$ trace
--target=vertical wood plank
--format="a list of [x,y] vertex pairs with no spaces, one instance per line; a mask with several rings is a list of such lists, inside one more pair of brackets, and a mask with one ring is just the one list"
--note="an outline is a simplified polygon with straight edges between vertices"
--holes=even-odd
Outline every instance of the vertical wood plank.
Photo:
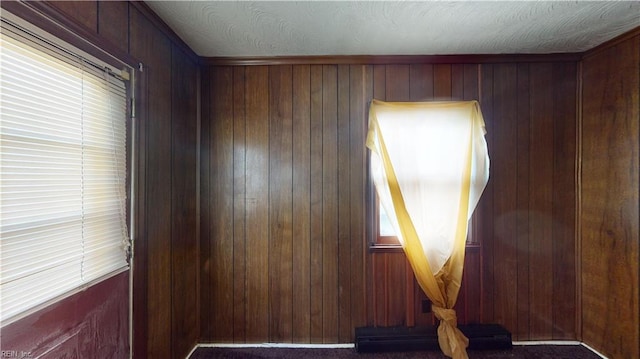
[[410,101],[410,69],[409,65],[386,65],[386,77],[385,81],[386,89],[385,91],[386,95],[386,101]]
[[99,35],[111,42],[124,52],[128,52],[129,46],[129,4],[125,1],[102,1],[97,2],[98,10],[97,30]]
[[[385,253],[387,264],[385,282],[385,309],[386,325],[393,326],[406,325],[407,319],[407,300],[406,296],[407,288],[407,272],[406,257],[401,253]],[[387,101],[410,101],[410,65],[386,65],[385,93]]]
[[246,224],[245,220],[246,206],[246,130],[245,107],[246,103],[245,92],[245,67],[234,67],[233,72],[233,199],[233,327],[233,342],[242,344],[246,339],[246,297],[245,293],[246,281]]
[[88,29],[96,33],[98,32],[98,1],[88,0],[90,1],[83,1],[79,2],[71,1],[49,1],[48,3],[54,6],[80,24],[84,26]]
[[463,100],[479,100],[479,65],[475,64],[465,64],[463,68]]
[[[366,241],[364,251],[364,269],[366,300],[366,324],[370,326],[375,324],[375,287],[376,285],[373,279],[373,257],[372,253],[368,251],[372,234],[372,230],[370,214],[372,210],[371,197],[372,184],[368,176],[368,163],[369,153],[366,149],[364,178],[365,182],[365,195],[364,199],[366,204],[365,211],[367,218],[365,221],[365,233]],[[374,97],[374,70],[372,65],[366,65],[364,68],[364,82],[363,86],[364,98],[368,104]],[[365,126],[363,140],[366,136],[368,129],[368,105],[365,114]]]
[[311,235],[311,199],[311,165],[310,150],[311,138],[310,103],[311,99],[310,70],[310,65],[301,65],[293,67],[293,155],[293,284],[293,326],[292,330],[293,342],[304,343],[310,343],[311,285],[310,277],[311,263]]
[[584,341],[608,357],[617,358],[640,358],[640,327],[637,320],[640,316],[639,287],[640,283],[639,256],[640,245],[639,224],[639,193],[640,99],[640,75],[637,68],[640,58],[640,36],[636,36],[624,42],[586,58],[583,62],[582,141],[582,178],[580,211],[581,243],[582,332]]
[[553,278],[552,255],[552,206],[554,153],[553,152],[553,88],[552,65],[547,63],[540,64],[531,64],[530,69],[531,122],[530,137],[531,147],[537,149],[530,152],[530,179],[529,198],[530,202],[529,231],[529,257],[530,263],[529,272],[530,292],[529,296],[533,299],[530,303],[530,321],[531,339],[537,340],[552,339],[552,288]]
[[323,343],[323,337],[323,139],[324,135],[323,130],[322,106],[323,96],[323,69],[321,65],[311,65],[310,72],[311,102],[310,107],[310,129],[311,133],[310,150],[310,160],[311,176],[310,191],[311,213],[311,251],[310,276],[311,286],[310,291],[311,299],[310,334],[312,343]]
[[371,274],[374,286],[373,291],[374,301],[373,299],[374,325],[377,326],[388,326],[388,316],[387,305],[388,299],[387,294],[388,292],[387,287],[388,283],[387,268],[387,253],[372,253],[372,269],[373,273]]
[[463,99],[464,95],[464,65],[460,64],[452,64],[451,67],[451,100],[459,101]]
[[554,65],[552,74],[555,81],[554,90],[554,129],[553,200],[552,216],[553,220],[553,245],[552,249],[553,257],[553,339],[571,339],[576,338],[575,322],[576,316],[576,267],[575,216],[576,210],[575,206],[576,192],[575,178],[576,132],[576,65],[572,63],[558,63]]
[[323,320],[323,341],[330,343],[338,342],[338,243],[337,239],[338,235],[338,178],[337,174],[338,166],[337,159],[338,155],[337,110],[337,67],[332,65],[323,65],[322,102],[322,131],[323,135],[322,150],[322,178],[323,247],[323,264],[322,268],[323,298],[322,312]]
[[210,81],[212,77],[210,67],[205,67],[201,73],[202,81],[201,96],[202,100],[201,109],[200,168],[200,243],[200,305],[199,309],[201,318],[200,323],[200,339],[204,341],[212,341],[211,322],[213,308],[210,306],[211,299],[211,267],[210,260],[211,240],[211,228],[209,220],[211,213],[209,180],[210,174],[210,141],[211,143],[210,111],[211,107],[209,103],[212,83],[211,85]]
[[529,163],[530,153],[530,136],[529,69],[529,64],[518,64],[517,75],[517,106],[518,120],[516,125],[517,147],[517,193],[516,197],[517,205],[516,229],[517,239],[517,270],[518,286],[516,295],[517,301],[517,335],[520,340],[530,340],[529,319],[529,307],[530,303],[529,290],[529,202],[529,185],[530,167]]
[[[372,271],[368,274],[372,279],[372,306],[374,325],[379,326],[387,326],[387,313],[386,308],[387,294],[386,265],[386,254],[382,253],[371,253]],[[373,98],[379,100],[386,101],[386,65],[374,65],[372,74],[373,78],[372,89]]]
[[433,64],[410,64],[410,97],[411,101],[427,101],[433,99],[433,91],[434,87],[433,74]]
[[[482,284],[482,294],[484,297],[482,301],[482,322],[494,322],[494,266],[493,243],[494,239],[493,226],[494,219],[493,212],[493,181],[491,176],[481,198],[478,204],[480,217],[480,221],[476,224],[478,233],[480,233],[482,246],[482,271],[483,275]],[[482,64],[480,67],[480,102],[487,132],[485,136],[487,143],[490,160],[495,154],[494,145],[494,120],[493,105],[494,101],[493,86],[493,65],[489,64]]]
[[452,64],[437,64],[433,66],[434,82],[434,100],[450,100],[452,91],[452,76],[451,78]]
[[269,339],[273,342],[290,342],[292,337],[292,204],[292,66],[269,66],[270,89],[269,94],[269,180],[269,300],[270,328]]
[[234,251],[233,244],[233,199],[234,195],[233,186],[234,182],[233,171],[234,167],[233,158],[233,67],[217,67],[212,69],[210,83],[215,85],[210,95],[211,116],[210,167],[209,187],[211,191],[211,206],[215,209],[208,220],[211,226],[210,250],[211,266],[211,284],[212,291],[211,306],[216,309],[212,312],[212,335],[214,340],[218,342],[233,342],[234,273],[233,268]]
[[495,143],[492,167],[495,188],[501,189],[493,192],[494,230],[494,238],[493,253],[499,261],[495,267],[494,302],[494,319],[512,332],[517,329],[516,316],[516,297],[512,294],[517,292],[516,235],[515,231],[516,217],[516,194],[517,182],[516,171],[518,158],[512,154],[517,153],[516,130],[517,112],[517,100],[516,96],[517,84],[517,68],[515,64],[494,65],[493,86],[494,105],[493,109],[495,138],[501,139]]
[[465,259],[465,274],[466,278],[465,293],[466,300],[464,301],[466,318],[462,323],[472,324],[481,323],[481,303],[480,299],[482,298],[481,287],[482,278],[481,277],[482,272],[481,268],[480,251],[480,247],[468,247]]
[[157,358],[169,358],[172,352],[171,343],[171,198],[171,157],[172,153],[171,142],[171,43],[137,10],[132,13],[130,28],[132,33],[131,54],[145,63],[146,94],[147,103],[143,110],[147,122],[144,135],[147,146],[145,152],[146,201],[145,206],[146,216],[144,226],[147,230],[145,238],[146,242],[146,260],[148,264],[146,274],[146,300],[147,322],[142,324],[146,337],[146,342],[140,350],[147,356]]
[[[350,133],[349,164],[351,173],[349,186],[351,190],[350,195],[350,236],[351,256],[350,260],[351,266],[351,329],[366,325],[366,316],[367,300],[365,278],[365,258],[367,254],[365,232],[365,198],[366,158],[365,138],[366,134],[366,121],[365,117],[366,111],[367,88],[366,81],[365,66],[357,65],[350,65],[349,104],[349,129]],[[353,336],[348,340],[353,341]]]
[[172,259],[172,327],[173,357],[186,357],[198,341],[198,311],[193,309],[198,307],[198,261],[194,261],[198,256],[196,205],[197,197],[197,101],[197,69],[195,64],[191,62],[181,50],[173,46],[172,63],[172,187],[172,228],[171,233]]
[[264,342],[269,332],[269,274],[268,267],[269,249],[268,242],[269,224],[268,220],[269,200],[268,182],[269,176],[269,95],[265,90],[269,85],[269,77],[268,68],[263,66],[246,67],[246,80],[246,138],[248,145],[246,149],[246,176],[246,268],[247,282],[245,291],[246,295],[246,342]]
[[351,192],[350,183],[351,179],[350,148],[350,142],[351,138],[349,117],[350,101],[350,65],[338,65],[337,102],[337,151],[338,211],[338,293],[338,341],[342,343],[352,342],[351,309],[351,293],[353,268],[351,262],[351,201]]
[[387,314],[387,326],[401,326],[406,325],[406,300],[405,296],[406,290],[406,256],[402,253],[387,253],[387,267],[386,271],[387,277],[387,289],[386,296],[388,297],[386,310]]

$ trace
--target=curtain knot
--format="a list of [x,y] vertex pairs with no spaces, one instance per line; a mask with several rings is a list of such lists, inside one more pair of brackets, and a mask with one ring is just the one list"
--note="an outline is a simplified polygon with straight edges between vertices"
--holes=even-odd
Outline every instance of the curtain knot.
[[432,308],[436,317],[440,320],[440,324],[438,328],[438,339],[440,347],[444,354],[455,359],[468,359],[466,351],[469,342],[468,339],[457,327],[457,318],[455,310],[441,307],[433,305]]

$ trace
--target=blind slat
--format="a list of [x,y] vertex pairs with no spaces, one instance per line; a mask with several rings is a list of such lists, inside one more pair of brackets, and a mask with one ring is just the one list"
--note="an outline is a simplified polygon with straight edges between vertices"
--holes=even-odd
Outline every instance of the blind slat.
[[124,247],[128,244],[126,222],[126,127],[127,93],[125,83],[66,53],[60,55],[54,47],[12,27],[10,31],[4,31],[9,24],[2,22],[3,31],[0,35],[0,106],[2,110],[0,120],[0,269],[1,315],[3,322],[76,288],[127,266]]

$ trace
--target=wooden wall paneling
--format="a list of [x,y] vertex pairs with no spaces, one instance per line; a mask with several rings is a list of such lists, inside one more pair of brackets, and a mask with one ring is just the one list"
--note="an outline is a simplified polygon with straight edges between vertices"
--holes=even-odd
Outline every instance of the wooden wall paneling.
[[[387,259],[388,257],[386,253],[371,253],[372,272],[369,274],[372,278],[372,290],[373,300],[372,305],[374,325],[379,326],[387,326],[388,320],[386,308],[388,299],[386,295],[388,293],[387,286]],[[386,65],[373,65],[373,69],[372,89],[373,99],[386,101]]]
[[[493,253],[494,247],[493,243],[494,241],[493,224],[494,222],[493,209],[494,176],[490,175],[489,180],[478,205],[479,209],[480,219],[477,224],[482,246],[482,293],[483,297],[481,318],[482,322],[494,323],[494,302],[493,298],[494,288],[494,257]],[[482,64],[480,67],[480,99],[481,109],[485,121],[486,133],[485,138],[487,142],[489,155],[491,160],[496,153],[494,147],[494,117],[493,104],[494,100],[493,87],[493,72],[494,66],[490,64]]]
[[268,237],[264,235],[269,233],[269,221],[268,217],[269,203],[268,181],[269,177],[269,93],[265,89],[269,88],[269,67],[246,67],[246,139],[248,144],[246,152],[246,194],[247,198],[246,207],[246,281],[246,342],[264,342],[269,336],[269,281],[268,260],[270,251]]
[[350,255],[351,279],[350,288],[351,292],[350,309],[351,314],[350,329],[351,337],[347,340],[353,340],[353,328],[360,327],[366,325],[366,307],[367,300],[365,278],[365,261],[364,257],[367,253],[365,233],[365,205],[366,157],[365,140],[367,131],[365,118],[367,102],[366,66],[356,65],[351,65],[349,73],[349,125],[350,139],[349,146],[346,150],[349,154],[350,177],[349,181],[350,195]]
[[351,196],[350,179],[351,175],[350,150],[351,133],[350,128],[350,65],[338,65],[337,104],[337,153],[338,209],[338,232],[337,236],[338,246],[338,339],[340,343],[353,343],[353,329],[351,325],[352,275],[357,269],[352,267],[351,260]]
[[[464,318],[459,318],[459,323],[479,323],[481,315],[482,296],[481,289],[481,277],[480,248],[474,247],[481,244],[475,229],[472,234],[472,242],[474,246],[466,248],[464,276],[463,278],[464,284],[464,288],[461,292],[458,300],[464,307]],[[463,84],[461,101],[479,100],[479,65],[475,64],[464,64],[462,70]],[[474,216],[473,223],[478,223],[479,219],[478,214],[480,210],[477,207],[473,215]]]
[[[387,268],[386,275],[386,305],[385,309],[387,321],[386,325],[391,326],[406,325],[407,319],[407,271],[406,258],[403,253],[386,253]],[[385,89],[386,101],[399,101],[401,102],[410,100],[410,69],[409,65],[387,65],[385,73]]]
[[323,139],[322,155],[323,227],[323,264],[322,268],[323,288],[323,303],[322,307],[323,323],[323,341],[330,343],[338,342],[338,243],[337,239],[338,235],[338,178],[337,174],[338,166],[337,160],[338,156],[337,111],[337,67],[332,65],[323,65],[322,103]]
[[136,76],[135,92],[136,96],[135,102],[136,112],[136,140],[137,145],[135,155],[136,172],[134,199],[134,220],[136,224],[133,234],[133,241],[134,253],[132,270],[133,280],[133,310],[130,314],[133,321],[133,340],[131,344],[134,357],[142,357],[146,355],[147,347],[147,326],[148,316],[147,303],[148,261],[146,253],[148,252],[148,239],[146,235],[146,168],[147,128],[149,120],[146,103],[149,92],[147,73],[137,71]]
[[[460,64],[451,64],[451,93],[448,100],[457,101],[462,100],[464,96],[464,65]],[[467,318],[466,308],[467,296],[466,290],[468,278],[463,274],[460,291],[459,292],[455,307],[457,319],[458,323],[467,323]],[[465,254],[465,268],[468,263],[467,257]]]
[[639,180],[638,176],[640,140],[639,136],[640,80],[638,70],[640,59],[640,35],[586,57],[583,62],[582,109],[582,176],[580,213],[581,239],[581,251],[580,255],[582,299],[582,340],[605,355],[614,358],[640,357],[639,294],[640,279],[639,274]]
[[101,1],[96,3],[98,7],[97,28],[98,34],[112,43],[122,51],[127,52],[129,47],[129,5],[127,1]]
[[98,1],[84,1],[80,2],[70,1],[48,1],[48,3],[52,5],[83,26],[95,33],[98,33]]
[[463,73],[463,89],[462,100],[468,101],[471,100],[479,100],[479,65],[475,64],[465,64],[462,69]]
[[503,324],[511,333],[517,330],[516,315],[517,297],[513,294],[517,292],[517,261],[516,213],[517,167],[518,157],[512,154],[517,154],[516,122],[517,118],[517,68],[515,64],[500,64],[494,66],[493,81],[493,127],[494,135],[499,141],[494,142],[493,160],[491,166],[494,182],[493,203],[494,221],[493,254],[498,261],[494,266],[494,321]]
[[433,64],[412,64],[410,67],[410,101],[427,101],[433,99],[433,91],[434,87],[433,74]]
[[311,65],[310,70],[310,87],[311,91],[310,106],[310,169],[311,173],[310,194],[311,215],[310,222],[311,235],[310,292],[311,300],[310,305],[311,309],[310,320],[310,335],[312,343],[323,343],[323,337],[323,229],[323,124],[323,65]]
[[293,101],[292,117],[293,135],[292,139],[293,193],[292,233],[293,237],[293,276],[292,319],[293,323],[292,332],[292,341],[298,343],[311,343],[310,329],[311,307],[311,208],[311,151],[311,118],[310,114],[311,102],[311,78],[309,65],[294,65],[292,72]]
[[386,275],[387,287],[387,291],[384,295],[387,297],[385,310],[387,319],[387,326],[402,326],[406,324],[406,277],[407,261],[403,252],[398,253],[386,253],[387,259]]
[[434,100],[445,101],[451,99],[452,81],[451,73],[452,69],[452,64],[438,64],[433,66],[434,84]]
[[146,159],[146,209],[147,215],[145,224],[147,253],[140,253],[147,256],[148,267],[147,274],[147,301],[148,321],[145,329],[147,333],[147,356],[157,358],[169,357],[172,353],[171,344],[171,214],[171,163],[170,159],[172,154],[171,137],[171,43],[137,11],[132,11],[131,16],[131,55],[141,60],[145,65],[147,92],[144,96],[148,102],[143,110],[146,116]]
[[555,80],[553,92],[554,96],[554,146],[552,210],[552,237],[553,285],[552,289],[553,297],[552,315],[553,319],[552,339],[569,340],[576,338],[576,241],[575,225],[576,181],[575,173],[576,155],[576,65],[572,63],[555,63],[552,72],[552,76]]
[[474,324],[481,323],[481,303],[482,296],[481,287],[482,277],[481,258],[480,256],[481,248],[477,247],[468,247],[465,258],[465,281],[464,294],[465,298],[462,302],[465,306],[465,321],[460,323]]
[[529,287],[529,195],[530,167],[529,163],[530,153],[530,123],[529,64],[517,64],[517,121],[516,125],[517,151],[517,163],[516,174],[517,178],[516,201],[516,254],[518,286],[516,294],[517,306],[517,326],[514,330],[521,341],[530,339],[529,320],[529,310],[530,304]]
[[464,94],[464,85],[465,87],[464,78],[464,66],[466,65],[460,64],[452,64],[451,67],[451,100],[459,101],[463,100]]
[[[372,225],[365,218],[365,223],[364,262],[365,292],[366,298],[365,302],[366,306],[366,325],[371,326],[376,324],[375,317],[375,312],[376,304],[374,292],[376,285],[373,278],[373,255],[369,250],[370,242],[372,234]],[[372,65],[366,65],[362,68],[364,73],[363,90],[365,103],[365,116],[364,138],[365,140],[368,132],[368,111],[371,99],[374,99],[374,69]],[[365,197],[363,198],[365,202],[365,211],[362,212],[368,217],[372,211],[371,196],[369,195],[372,185],[367,173],[369,163],[368,159],[370,155],[368,150],[365,149],[365,166],[363,175],[365,182]]]
[[[434,81],[433,64],[411,64],[409,70],[409,79],[410,83],[409,98],[412,101],[428,101],[433,99]],[[413,282],[407,286],[413,288],[413,318],[407,318],[408,324],[413,324],[419,326],[431,325],[435,322],[432,313],[422,313],[422,302],[427,299],[426,295],[417,282],[412,272]]]
[[410,101],[410,85],[411,81],[410,76],[410,69],[409,65],[387,65],[385,73],[385,87],[386,101],[397,102]]
[[245,106],[246,102],[245,93],[245,67],[233,67],[233,198],[233,342],[242,344],[246,339],[246,270],[246,223],[245,219],[246,207],[246,129]]
[[204,219],[210,223],[210,266],[211,306],[216,309],[210,319],[214,324],[211,329],[213,339],[219,342],[233,342],[233,324],[234,284],[233,261],[234,257],[233,238],[233,202],[234,184],[233,171],[234,167],[233,146],[233,67],[216,67],[211,72],[210,83],[213,85],[209,101],[211,108],[210,126],[213,137],[210,141],[210,172],[209,181],[212,211],[209,218]]
[[292,195],[292,66],[269,66],[269,180],[269,294],[270,331],[269,336],[270,342],[291,342],[292,336]]
[[198,305],[198,262],[193,259],[198,257],[198,246],[196,209],[197,193],[197,113],[197,78],[198,74],[197,66],[179,49],[172,45],[172,177],[171,181],[172,225],[171,237],[172,257],[172,284],[172,329],[173,357],[185,357],[197,343],[199,336],[199,324]]
[[373,65],[373,98],[378,100],[387,101],[386,92],[386,65]]
[[552,252],[552,214],[553,172],[554,154],[553,150],[554,128],[553,108],[554,90],[553,65],[548,63],[530,64],[530,145],[535,151],[530,151],[529,224],[529,266],[530,330],[530,339],[535,340],[551,339],[553,322],[552,311],[553,263]]
[[200,165],[200,218],[200,256],[199,260],[200,264],[200,324],[199,335],[201,340],[208,341],[213,341],[212,330],[213,307],[211,305],[212,292],[211,277],[212,264],[211,266],[211,225],[209,219],[215,211],[211,205],[211,193],[212,189],[210,186],[211,143],[212,139],[211,124],[211,105],[210,103],[211,93],[215,88],[215,84],[211,83],[213,67],[203,67],[201,74],[201,96],[203,100],[201,104]]

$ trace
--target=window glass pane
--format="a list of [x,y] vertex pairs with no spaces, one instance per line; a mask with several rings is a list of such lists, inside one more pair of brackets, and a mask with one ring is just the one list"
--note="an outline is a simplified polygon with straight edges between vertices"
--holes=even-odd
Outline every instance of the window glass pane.
[[62,297],[75,289],[127,267],[125,248],[128,243],[126,223],[126,90],[124,82],[102,71],[98,72],[78,57],[70,62],[63,56],[54,56],[57,49],[46,42],[35,44],[39,39],[24,40],[27,34],[5,31],[7,25],[3,22],[0,37],[0,297],[3,324],[26,311]]
[[382,206],[379,206],[379,236],[396,236],[396,233],[394,228],[393,227],[385,210]]

